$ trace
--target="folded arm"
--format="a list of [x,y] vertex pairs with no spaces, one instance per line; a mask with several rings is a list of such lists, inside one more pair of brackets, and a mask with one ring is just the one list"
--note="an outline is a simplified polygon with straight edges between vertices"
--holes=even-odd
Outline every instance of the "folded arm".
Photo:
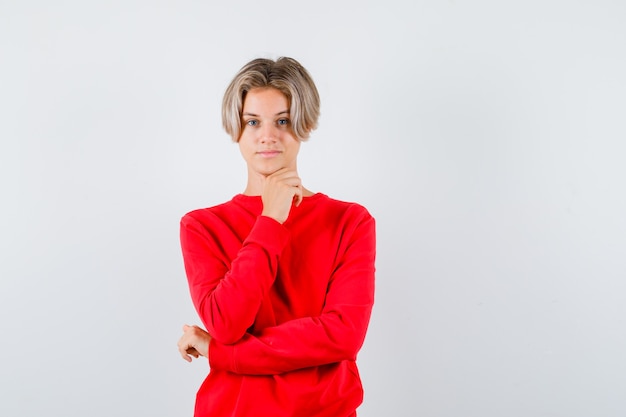
[[306,317],[285,322],[276,326],[268,327],[255,334],[247,333],[235,343],[227,344],[215,339],[211,341],[209,352],[209,360],[212,369],[252,375],[275,374],[347,360],[354,360],[363,343],[369,321],[374,299],[375,221],[368,215],[351,232],[349,241],[330,280],[325,305],[320,315],[316,317]]
[[253,324],[263,298],[275,280],[279,255],[289,239],[289,232],[280,224],[271,218],[263,216],[258,217],[245,241],[231,262],[225,247],[237,247],[238,242],[227,242],[238,239],[227,226],[216,219],[210,231],[191,216],[185,216],[181,222],[181,244],[192,300],[197,311],[208,332],[214,340],[226,344],[233,343],[241,339],[249,327]]

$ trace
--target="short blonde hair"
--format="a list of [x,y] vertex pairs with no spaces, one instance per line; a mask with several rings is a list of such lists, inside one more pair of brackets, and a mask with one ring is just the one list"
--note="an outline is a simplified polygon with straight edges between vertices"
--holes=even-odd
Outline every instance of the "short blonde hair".
[[228,86],[223,97],[222,110],[222,121],[224,129],[232,138],[234,142],[238,142],[242,132],[242,113],[243,105],[247,92],[256,88],[274,88],[282,92],[287,98],[290,104],[290,116],[293,133],[300,140],[308,139],[310,132],[317,127],[320,110],[320,101],[317,89],[310,75],[304,67],[294,59],[286,57],[281,57],[275,61],[270,59],[259,58],[251,61],[242,67]]

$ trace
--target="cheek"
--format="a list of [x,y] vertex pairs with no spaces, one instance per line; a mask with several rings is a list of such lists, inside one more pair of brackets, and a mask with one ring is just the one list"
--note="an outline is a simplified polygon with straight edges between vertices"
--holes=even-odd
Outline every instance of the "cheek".
[[238,144],[240,152],[244,157],[249,154],[251,150],[251,146],[242,138],[240,138],[238,142]]
[[292,146],[292,153],[297,154],[299,153],[300,146],[300,142],[296,140],[296,141]]

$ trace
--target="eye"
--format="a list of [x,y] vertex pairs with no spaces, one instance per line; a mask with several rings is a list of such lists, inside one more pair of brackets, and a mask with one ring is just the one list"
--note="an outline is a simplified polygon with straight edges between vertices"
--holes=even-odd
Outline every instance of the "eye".
[[290,120],[286,118],[282,118],[277,121],[278,125],[284,126],[289,124]]
[[246,125],[251,126],[253,127],[258,125],[258,121],[254,119],[249,119],[251,120],[246,121]]

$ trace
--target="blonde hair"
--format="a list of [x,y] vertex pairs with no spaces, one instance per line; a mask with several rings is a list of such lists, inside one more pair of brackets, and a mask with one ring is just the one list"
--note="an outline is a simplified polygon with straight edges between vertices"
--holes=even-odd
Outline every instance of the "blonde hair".
[[242,132],[242,113],[243,105],[247,92],[256,88],[275,88],[284,94],[290,103],[290,116],[293,133],[300,140],[308,139],[310,132],[317,127],[320,110],[320,101],[317,89],[310,75],[304,67],[294,59],[287,57],[282,57],[275,60],[260,58],[252,60],[240,69],[227,88],[224,95],[222,105],[222,123],[225,130],[232,138],[234,142],[238,142]]

